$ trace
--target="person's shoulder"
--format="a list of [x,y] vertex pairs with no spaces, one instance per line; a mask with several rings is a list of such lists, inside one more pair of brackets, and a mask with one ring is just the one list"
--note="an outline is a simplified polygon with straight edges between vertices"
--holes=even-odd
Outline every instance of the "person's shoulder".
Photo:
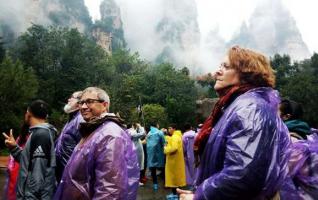
[[90,137],[90,142],[93,144],[95,144],[95,147],[99,148],[103,146],[107,147],[106,146],[110,143],[114,143],[113,142],[120,144],[118,143],[127,143],[128,140],[130,140],[130,136],[128,132],[120,127],[120,126],[113,122],[106,122],[108,123],[104,123],[97,129],[92,137],[91,139]]
[[128,131],[118,124],[112,121],[106,121],[99,127],[97,131],[99,136],[100,134],[103,137],[115,138],[120,137],[125,137],[129,134]]
[[31,128],[32,136],[33,137],[45,137],[49,136],[50,132],[50,130],[48,128],[44,127],[33,127],[35,128]]
[[264,109],[273,110],[273,107],[275,111],[278,107],[279,99],[278,93],[272,89],[270,88],[255,88],[241,95],[233,102],[233,106],[237,108],[239,110],[243,109],[244,110],[249,108],[250,109],[259,109],[263,110]]
[[194,131],[190,131],[192,132],[186,132],[182,135],[182,139],[190,140],[195,138],[196,134]]
[[162,136],[164,136],[164,135],[163,131],[159,130],[158,131],[157,133]]
[[31,143],[34,144],[47,144],[51,143],[51,139],[52,137],[50,135],[50,129],[43,127],[36,127],[31,129]]
[[259,94],[258,91],[253,91],[244,94],[238,97],[229,107],[228,111],[226,111],[227,113],[228,118],[232,118],[233,120],[246,121],[250,123],[252,121],[258,120],[261,124],[262,123],[268,122],[269,119],[275,119],[277,114],[278,104],[277,106],[275,102],[268,101],[268,100],[266,96],[264,98],[263,94]]
[[183,137],[190,137],[195,135],[195,132],[192,130],[188,130],[190,131],[187,131],[183,133]]

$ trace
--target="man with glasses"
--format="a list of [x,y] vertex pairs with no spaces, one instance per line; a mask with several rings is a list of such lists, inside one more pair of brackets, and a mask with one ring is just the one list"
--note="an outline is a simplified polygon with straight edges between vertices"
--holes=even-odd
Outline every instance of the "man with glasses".
[[137,192],[139,179],[139,169],[136,151],[131,140],[122,123],[122,120],[113,114],[108,113],[110,101],[109,97],[105,91],[96,87],[90,87],[84,90],[79,103],[80,111],[85,122],[81,123],[79,131],[82,137],[79,143],[75,148],[71,157],[66,166],[59,186],[54,199],[98,199],[135,200],[137,196]]
[[77,145],[81,138],[81,136],[79,132],[79,127],[80,123],[84,121],[79,111],[79,106],[78,101],[79,101],[82,94],[82,91],[76,91],[68,98],[68,102],[64,107],[64,112],[68,114],[69,115],[69,119],[65,125],[56,143],[55,149],[56,153],[56,178],[58,182],[62,179],[61,178],[63,171],[76,145]]

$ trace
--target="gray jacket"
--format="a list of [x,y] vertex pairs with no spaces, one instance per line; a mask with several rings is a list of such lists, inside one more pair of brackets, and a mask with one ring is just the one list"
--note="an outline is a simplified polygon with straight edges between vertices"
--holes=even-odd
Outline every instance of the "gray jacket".
[[54,139],[57,132],[55,128],[50,124],[44,123],[30,128],[30,135],[23,150],[18,146],[10,151],[12,155],[20,164],[19,174],[17,182],[17,200],[26,200],[30,199],[35,200],[46,199],[50,200],[53,196],[55,188],[55,169],[56,163],[55,158],[54,143]]

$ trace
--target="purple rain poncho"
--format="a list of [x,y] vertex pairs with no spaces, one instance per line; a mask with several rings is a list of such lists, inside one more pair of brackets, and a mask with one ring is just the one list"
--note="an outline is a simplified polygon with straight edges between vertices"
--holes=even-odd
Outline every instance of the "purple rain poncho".
[[59,137],[56,142],[55,150],[56,154],[56,174],[58,181],[60,180],[63,173],[63,171],[69,159],[70,158],[75,147],[77,145],[81,138],[81,136],[79,132],[79,127],[80,123],[84,121],[79,111],[77,111],[73,113],[71,118],[65,125]]
[[197,187],[194,199],[233,200],[270,199],[280,188],[288,172],[287,165],[289,157],[287,150],[290,144],[290,140],[287,128],[277,114],[278,104],[280,101],[278,93],[271,88],[262,87],[253,89],[237,97],[224,111],[222,116],[213,129],[203,152],[198,169],[196,184]]
[[318,199],[318,139],[317,135],[313,129],[312,130],[311,134],[308,140],[300,140],[292,144],[291,148],[291,156],[288,164],[289,168],[289,175],[287,180],[284,184],[280,192],[281,200],[314,200]]
[[55,195],[54,199],[79,199],[83,200],[88,199],[126,200],[135,200],[137,197],[137,192],[139,180],[139,169],[136,151],[130,138],[127,132],[114,122],[106,121],[91,134],[87,138],[83,144],[79,143],[76,147],[65,169],[59,186]]
[[191,130],[186,132],[185,132],[182,137],[183,145],[184,156],[186,171],[186,181],[187,185],[194,185],[194,181],[196,170],[194,163],[194,154],[193,149],[194,141],[196,134],[193,130]]

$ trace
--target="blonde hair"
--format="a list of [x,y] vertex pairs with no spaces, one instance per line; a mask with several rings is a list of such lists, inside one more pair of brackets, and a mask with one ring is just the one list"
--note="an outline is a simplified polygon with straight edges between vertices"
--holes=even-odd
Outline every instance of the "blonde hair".
[[249,84],[260,87],[264,86],[267,87],[275,87],[275,77],[274,72],[272,68],[268,59],[263,55],[254,51],[237,46],[233,46],[228,53],[230,67],[236,69],[239,73],[241,84]]

